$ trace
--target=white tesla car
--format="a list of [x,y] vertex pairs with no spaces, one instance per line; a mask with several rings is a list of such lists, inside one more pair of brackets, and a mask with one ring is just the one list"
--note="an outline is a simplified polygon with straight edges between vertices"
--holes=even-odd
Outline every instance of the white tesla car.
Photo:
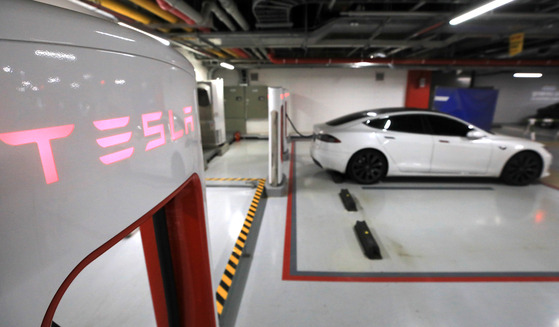
[[322,168],[344,173],[357,182],[363,184],[372,184],[387,176],[451,176],[500,177],[505,183],[513,185],[527,185],[542,177],[547,176],[552,157],[542,144],[519,138],[492,134],[455,117],[435,111],[406,108],[386,108],[362,111],[341,117],[315,126],[311,151],[312,159]]

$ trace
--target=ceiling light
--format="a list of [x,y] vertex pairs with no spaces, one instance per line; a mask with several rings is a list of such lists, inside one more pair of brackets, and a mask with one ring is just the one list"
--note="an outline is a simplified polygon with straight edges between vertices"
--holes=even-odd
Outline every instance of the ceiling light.
[[351,68],[361,68],[365,67],[374,66],[375,64],[370,62],[366,62],[360,61],[362,62],[355,62],[350,64]]
[[224,68],[229,70],[233,70],[236,68],[233,65],[225,62],[221,62],[219,65]]
[[513,1],[515,0],[494,0],[473,10],[468,12],[453,19],[448,23],[451,25],[457,25],[463,22],[478,16],[494,9],[501,6]]
[[541,73],[514,73],[513,77],[518,78],[540,78],[544,75]]
[[374,58],[386,58],[386,54],[382,52],[376,52],[371,54],[370,53],[369,58],[373,59]]

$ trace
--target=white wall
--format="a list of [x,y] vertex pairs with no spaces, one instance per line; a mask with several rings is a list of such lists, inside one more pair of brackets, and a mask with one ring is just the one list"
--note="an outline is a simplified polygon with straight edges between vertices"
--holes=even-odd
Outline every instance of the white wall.
[[241,72],[237,69],[233,70],[229,70],[221,68],[217,68],[219,69],[214,69],[211,73],[211,77],[212,79],[221,78],[224,80],[224,86],[236,86],[242,83]]
[[[249,74],[258,73],[258,82],[250,81],[251,85],[281,86],[288,89],[291,96],[291,105],[288,109],[288,113],[298,130],[306,134],[312,133],[312,124],[321,123],[348,113],[373,108],[404,106],[407,75],[407,70],[376,69],[368,68],[357,69],[333,68],[295,68],[279,69],[268,69],[250,70]],[[376,72],[384,72],[384,80],[376,82],[375,77]]]
[[512,73],[487,76],[476,76],[475,87],[493,87],[499,91],[499,94],[494,119],[494,123],[516,123],[525,122],[526,117],[536,114],[536,110],[542,107],[559,102],[559,73],[546,73],[544,70],[542,78],[536,79],[513,78]]

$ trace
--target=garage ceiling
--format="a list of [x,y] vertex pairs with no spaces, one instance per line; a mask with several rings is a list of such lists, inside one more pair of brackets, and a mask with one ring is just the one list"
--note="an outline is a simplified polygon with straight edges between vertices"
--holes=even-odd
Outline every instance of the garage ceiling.
[[[165,37],[192,50],[209,68],[225,61],[242,68],[329,65],[346,65],[365,62],[389,66],[420,67],[427,69],[446,67],[527,67],[559,67],[559,3],[555,0],[517,0],[475,19],[453,26],[448,23],[449,19],[487,2],[475,0],[378,0],[358,1],[336,0],[131,0],[96,0],[92,2],[83,0],[114,15],[118,18]],[[523,51],[513,56],[509,55],[509,37],[516,33],[524,33]],[[164,19],[147,5],[163,8],[183,19]],[[140,22],[130,12],[150,18]],[[115,8],[114,3],[121,5],[125,10]]]

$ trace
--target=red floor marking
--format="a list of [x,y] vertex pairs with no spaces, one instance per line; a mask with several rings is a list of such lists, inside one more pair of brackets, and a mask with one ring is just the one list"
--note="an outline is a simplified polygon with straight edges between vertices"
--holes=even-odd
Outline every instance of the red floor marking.
[[294,155],[295,146],[295,142],[292,142],[292,146],[290,158],[291,159],[290,166],[289,178],[288,195],[286,219],[285,239],[284,246],[284,252],[283,271],[282,280],[291,280],[290,269],[291,255],[290,257],[291,245],[291,234],[292,212],[293,185],[293,169],[295,160]]
[[559,186],[554,185],[550,183],[544,182],[540,182],[544,185],[550,188],[557,190],[559,190]]

